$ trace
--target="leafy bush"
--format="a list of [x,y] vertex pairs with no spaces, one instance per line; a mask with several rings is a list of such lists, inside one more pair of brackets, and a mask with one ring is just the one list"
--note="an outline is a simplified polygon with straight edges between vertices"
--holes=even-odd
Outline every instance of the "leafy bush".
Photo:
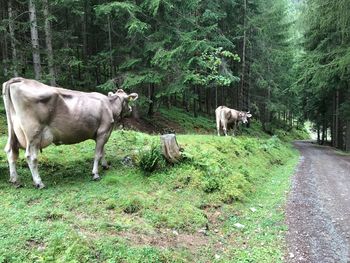
[[147,174],[154,172],[154,171],[163,167],[165,163],[164,159],[160,150],[160,147],[154,144],[153,144],[150,149],[144,150],[144,149],[140,151],[138,156],[137,159],[138,165],[142,171],[146,173]]
[[277,137],[279,136],[274,135],[263,144],[262,144],[260,148],[267,152],[269,152],[271,149],[276,148],[274,149],[279,149],[281,146],[281,140]]
[[241,144],[243,145],[244,149],[250,153],[254,153],[254,152],[258,147],[257,141],[253,139],[249,138],[245,138],[245,139]]
[[219,191],[222,187],[222,178],[218,176],[214,175],[205,176],[205,178],[203,181],[203,191],[207,193],[212,193],[216,191]]
[[224,178],[223,183],[223,187],[221,191],[222,198],[222,202],[223,201],[227,203],[230,203],[234,201],[240,201],[244,200],[251,189],[251,186],[249,182],[245,179],[244,175],[237,173],[229,177]]

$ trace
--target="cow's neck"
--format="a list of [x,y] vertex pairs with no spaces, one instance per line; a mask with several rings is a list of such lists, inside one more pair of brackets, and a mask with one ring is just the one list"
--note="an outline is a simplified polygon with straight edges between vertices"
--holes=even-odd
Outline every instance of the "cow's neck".
[[117,97],[112,100],[110,100],[113,116],[114,122],[115,123],[119,122],[122,116],[121,115],[123,106],[122,103],[123,103],[122,98],[118,97]]

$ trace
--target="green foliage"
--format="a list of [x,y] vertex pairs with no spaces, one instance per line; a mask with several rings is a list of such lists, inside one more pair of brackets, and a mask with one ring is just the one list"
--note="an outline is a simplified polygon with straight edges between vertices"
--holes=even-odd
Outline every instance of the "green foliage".
[[[295,57],[302,58],[302,53],[297,47],[298,32],[292,30],[297,10],[285,0],[250,1],[244,6],[245,1],[194,0],[188,1],[163,0],[123,1],[90,1],[58,0],[49,2],[50,13],[48,18],[52,25],[52,38],[57,84],[63,87],[86,91],[99,91],[103,93],[121,87],[140,94],[140,98],[137,102],[142,110],[141,114],[149,113],[149,116],[171,97],[175,97],[176,104],[183,100],[186,110],[197,107],[198,112],[203,111],[204,103],[208,114],[219,104],[235,107],[239,110],[251,110],[255,118],[260,120],[266,128],[275,119],[278,112],[289,111],[297,118],[302,119],[296,98],[299,88],[292,84],[297,77],[303,83],[311,74],[313,82],[323,78],[322,85],[337,74],[347,75],[348,49],[342,48],[333,48],[329,57],[335,59],[308,59],[304,68],[308,69],[309,73],[299,74]],[[27,16],[14,15],[15,39],[18,59],[11,61],[11,39],[8,29],[9,20],[5,16],[0,25],[0,31],[2,30],[9,50],[3,52],[0,60],[4,62],[1,66],[7,74],[3,79],[8,79],[14,68],[21,69],[23,77],[33,78],[32,63],[25,63],[33,58],[30,50],[26,46],[29,27]],[[49,83],[48,66],[44,44],[39,47],[42,56],[43,81]],[[41,1],[37,1],[38,28],[43,28],[43,5]],[[336,24],[345,38],[348,20],[342,16]],[[17,1],[13,9],[20,10],[27,10],[27,1]],[[341,16],[341,9],[348,6],[342,1],[335,6]],[[328,68],[335,68],[332,74],[325,74]],[[327,27],[327,23],[322,23],[322,28]],[[44,34],[39,34],[42,42]]]
[[146,149],[142,148],[139,152],[139,153],[137,157],[137,163],[141,170],[145,172],[148,175],[155,171],[164,167],[164,159],[159,145],[154,144],[148,149]]
[[301,49],[298,58],[298,78],[295,84],[295,88],[299,98],[299,106],[304,113],[305,117],[314,122],[316,127],[322,127],[325,131],[329,127],[333,130],[332,139],[339,147],[343,147],[342,142],[335,142],[334,134],[339,133],[343,131],[335,131],[336,127],[334,117],[336,114],[342,120],[346,119],[350,112],[350,108],[346,107],[350,92],[348,81],[350,75],[349,64],[350,49],[349,51],[350,36],[347,32],[350,25],[349,16],[343,11],[350,7],[349,1],[343,0],[335,2],[331,1],[309,0],[304,3],[300,8],[300,21],[299,30],[302,35],[301,42]]
[[32,260],[39,262],[55,261],[58,262],[88,262],[94,258],[91,252],[91,248],[89,246],[88,242],[78,235],[66,236],[65,233],[54,233],[54,235],[47,247],[42,254],[32,257]]
[[281,142],[277,135],[273,136],[264,143],[261,147],[264,151],[269,151],[269,150],[274,148],[279,149],[281,146]]

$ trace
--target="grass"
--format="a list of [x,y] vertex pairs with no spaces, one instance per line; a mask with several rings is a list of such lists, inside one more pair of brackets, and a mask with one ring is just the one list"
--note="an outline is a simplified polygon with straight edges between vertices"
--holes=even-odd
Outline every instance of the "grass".
[[[297,161],[298,154],[287,144],[275,137],[254,138],[246,136],[234,137],[219,137],[211,135],[177,135],[178,142],[184,149],[184,160],[179,164],[172,166],[163,163],[147,176],[138,165],[126,166],[120,163],[126,155],[138,161],[138,155],[151,145],[159,145],[159,137],[130,131],[119,131],[113,133],[106,146],[107,158],[111,163],[111,169],[100,174],[104,177],[98,182],[90,181],[94,143],[89,141],[76,145],[45,148],[40,158],[40,173],[47,188],[39,191],[33,188],[30,173],[22,156],[18,163],[18,170],[24,184],[24,188],[16,189],[8,184],[8,169],[5,155],[0,153],[0,207],[0,262],[280,262],[283,254],[283,204],[289,184],[289,178]],[[0,138],[0,148],[4,147],[5,137]],[[241,229],[235,227],[236,222],[245,226]]]

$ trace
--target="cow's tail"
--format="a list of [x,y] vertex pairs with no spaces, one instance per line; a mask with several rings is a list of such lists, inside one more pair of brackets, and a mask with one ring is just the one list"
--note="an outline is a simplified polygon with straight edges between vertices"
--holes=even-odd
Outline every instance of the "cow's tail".
[[16,143],[17,143],[17,139],[13,128],[13,124],[12,115],[15,111],[13,105],[10,92],[11,84],[16,83],[23,81],[23,78],[17,77],[18,78],[13,78],[3,84],[2,91],[3,98],[7,121],[8,129],[8,140],[5,149],[6,152],[10,151],[11,147]]

